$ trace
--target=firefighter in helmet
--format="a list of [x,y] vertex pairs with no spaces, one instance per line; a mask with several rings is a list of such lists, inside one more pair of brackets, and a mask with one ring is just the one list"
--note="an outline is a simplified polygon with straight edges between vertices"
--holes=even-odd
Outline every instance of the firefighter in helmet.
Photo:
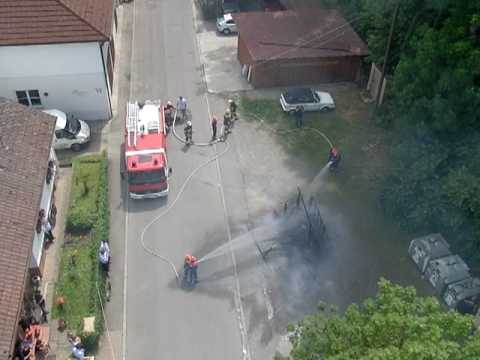
[[231,115],[232,120],[237,120],[237,105],[233,99],[229,99],[228,101],[229,105],[229,108]]
[[224,114],[224,123],[223,121],[224,127],[224,134],[226,134],[230,133],[232,125],[232,115],[230,109],[227,109]]
[[189,121],[191,120],[187,121],[185,126],[184,129],[185,141],[187,144],[191,144],[193,142],[192,139],[193,129],[191,121]]
[[334,147],[331,147],[329,154],[328,161],[330,169],[337,169],[341,159],[341,155],[338,149]]

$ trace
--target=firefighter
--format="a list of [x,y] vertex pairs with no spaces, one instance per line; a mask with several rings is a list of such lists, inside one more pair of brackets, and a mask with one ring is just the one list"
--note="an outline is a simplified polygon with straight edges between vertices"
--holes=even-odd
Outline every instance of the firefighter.
[[198,261],[196,257],[192,255],[190,257],[190,283],[193,287],[198,281],[198,276],[197,272],[198,266]]
[[187,121],[187,122],[184,128],[185,141],[187,145],[191,144],[193,142],[192,139],[193,130],[191,121]]
[[165,107],[165,116],[166,128],[167,134],[173,124],[174,116],[174,111],[175,109],[172,104],[171,101],[168,101],[166,106]]
[[340,161],[341,159],[341,155],[338,149],[334,147],[332,147],[329,152],[328,162],[330,165],[329,164],[330,169],[337,169]]
[[187,254],[184,259],[184,281],[189,281],[189,279],[191,276],[191,268],[192,256],[189,254]]
[[232,116],[229,108],[225,111],[224,118],[224,133],[225,135],[231,132],[232,122]]
[[233,99],[229,99],[228,101],[229,105],[229,109],[231,113],[232,120],[236,120],[238,119],[237,114],[237,105]]

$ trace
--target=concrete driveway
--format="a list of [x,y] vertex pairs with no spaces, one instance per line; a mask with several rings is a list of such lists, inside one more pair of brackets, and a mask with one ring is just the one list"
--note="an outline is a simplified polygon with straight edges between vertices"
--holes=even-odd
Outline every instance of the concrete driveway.
[[237,58],[237,35],[224,35],[217,32],[213,21],[205,21],[201,18],[201,14],[196,8],[195,13],[196,37],[200,55],[200,59],[205,73],[208,91],[211,93],[229,92],[253,89],[247,81],[241,74],[241,66]]

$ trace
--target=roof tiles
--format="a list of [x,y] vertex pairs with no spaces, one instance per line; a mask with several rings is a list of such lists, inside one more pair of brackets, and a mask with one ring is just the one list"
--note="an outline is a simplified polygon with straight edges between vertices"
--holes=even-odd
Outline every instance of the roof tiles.
[[23,303],[23,292],[32,249],[32,244],[41,196],[45,180],[55,124],[55,118],[40,111],[32,109],[0,97],[0,256],[0,359],[7,359],[13,342],[15,341],[17,317]]
[[109,39],[111,33],[113,12],[113,0],[0,0],[0,45],[18,45],[99,41],[104,41]]
[[264,61],[276,59],[288,59],[347,56],[363,56],[368,55],[368,48],[345,19],[335,10],[311,10],[301,11],[253,12],[233,14],[241,37],[248,48],[253,61]]

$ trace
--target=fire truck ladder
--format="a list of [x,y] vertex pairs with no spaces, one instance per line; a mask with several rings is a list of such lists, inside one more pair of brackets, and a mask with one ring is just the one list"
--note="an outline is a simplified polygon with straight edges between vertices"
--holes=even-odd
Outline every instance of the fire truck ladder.
[[136,146],[137,140],[138,125],[139,117],[139,109],[138,102],[132,103],[129,102],[127,105],[127,138],[128,146]]
[[[158,134],[164,130],[160,128],[160,113],[158,117],[154,117],[147,122],[147,131],[150,133],[156,132]],[[150,104],[154,105],[160,109],[161,109],[161,101],[159,100],[148,100],[144,103],[146,104]]]

